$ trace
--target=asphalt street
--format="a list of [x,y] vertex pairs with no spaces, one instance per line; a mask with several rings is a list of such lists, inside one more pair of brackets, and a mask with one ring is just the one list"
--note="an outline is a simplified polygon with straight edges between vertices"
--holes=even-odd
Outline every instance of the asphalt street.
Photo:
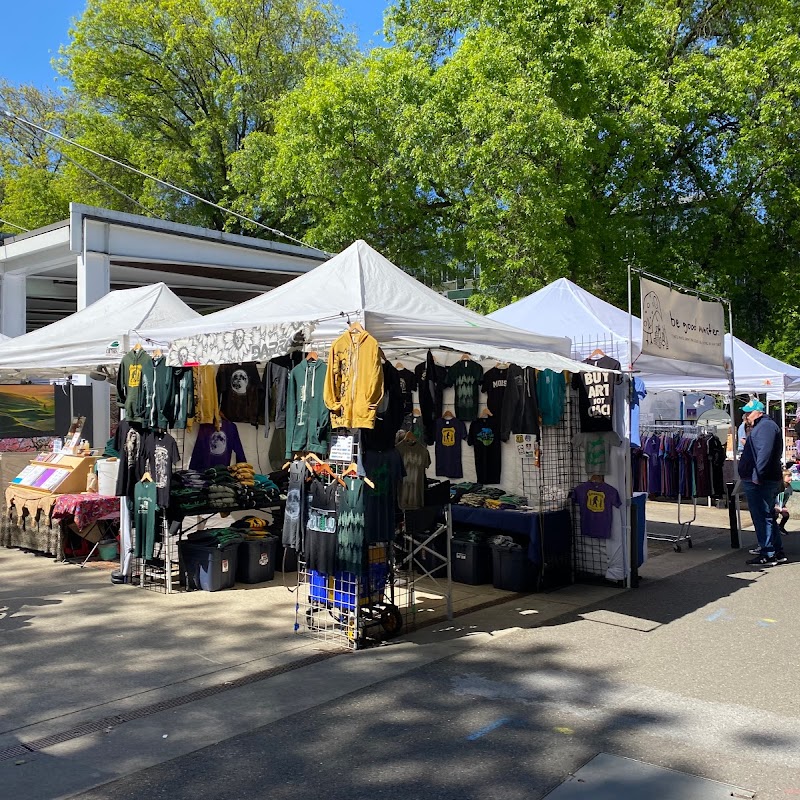
[[[406,672],[313,707],[306,703],[305,667],[292,672],[291,686],[301,710],[266,725],[75,796],[84,800],[119,800],[149,797],[174,800],[321,797],[331,800],[384,797],[528,800],[543,797],[599,752],[625,756],[742,787],[762,800],[800,796],[800,704],[797,687],[800,617],[796,610],[800,568],[795,540],[789,537],[786,548],[795,554],[793,563],[763,571],[744,567],[745,553],[738,551],[534,627],[520,629]],[[630,798],[660,797],[659,787],[644,779],[630,782]],[[261,703],[263,686],[252,684],[252,703]],[[319,666],[335,678],[334,659]]]

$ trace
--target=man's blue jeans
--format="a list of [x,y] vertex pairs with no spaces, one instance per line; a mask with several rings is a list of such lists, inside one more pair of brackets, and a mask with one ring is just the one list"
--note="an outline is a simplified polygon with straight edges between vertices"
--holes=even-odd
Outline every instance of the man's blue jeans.
[[772,557],[783,551],[781,537],[776,524],[774,514],[775,504],[780,487],[780,481],[764,481],[759,484],[743,480],[742,485],[754,526],[762,556]]

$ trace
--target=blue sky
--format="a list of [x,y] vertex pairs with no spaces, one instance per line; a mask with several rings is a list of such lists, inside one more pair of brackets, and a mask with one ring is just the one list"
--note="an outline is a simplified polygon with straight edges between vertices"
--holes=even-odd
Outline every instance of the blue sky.
[[[2,44],[0,48],[0,76],[13,84],[31,84],[43,88],[55,88],[60,85],[49,62],[57,53],[60,46],[68,41],[68,32],[72,18],[80,16],[85,6],[84,0],[4,0],[0,19],[2,30]],[[346,26],[356,29],[362,46],[370,43],[377,45],[383,42],[381,34],[383,12],[390,4],[389,0],[336,0],[336,5],[343,9]]]

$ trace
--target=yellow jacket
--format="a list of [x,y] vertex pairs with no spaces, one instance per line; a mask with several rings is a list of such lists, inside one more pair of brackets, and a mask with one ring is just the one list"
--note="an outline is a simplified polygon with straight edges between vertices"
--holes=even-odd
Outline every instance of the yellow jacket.
[[383,396],[383,375],[378,344],[375,338],[365,331],[348,330],[333,342],[329,355],[323,397],[325,404],[331,412],[331,427],[362,428],[372,429],[375,423],[376,409]]

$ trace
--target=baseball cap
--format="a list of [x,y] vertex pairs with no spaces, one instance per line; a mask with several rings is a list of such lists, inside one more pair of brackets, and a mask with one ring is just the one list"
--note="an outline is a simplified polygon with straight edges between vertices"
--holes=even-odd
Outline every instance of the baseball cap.
[[764,404],[760,400],[751,400],[740,410],[744,413],[747,413],[755,411],[764,412],[765,408]]

